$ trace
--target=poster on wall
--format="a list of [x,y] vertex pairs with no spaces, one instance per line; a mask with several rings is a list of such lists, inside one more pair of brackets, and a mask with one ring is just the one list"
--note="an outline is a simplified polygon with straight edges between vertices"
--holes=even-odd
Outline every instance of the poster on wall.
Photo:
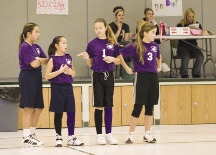
[[152,8],[154,12],[154,15],[157,16],[182,16],[182,0],[152,0]]
[[37,0],[37,14],[44,14],[61,15],[68,15],[68,0]]

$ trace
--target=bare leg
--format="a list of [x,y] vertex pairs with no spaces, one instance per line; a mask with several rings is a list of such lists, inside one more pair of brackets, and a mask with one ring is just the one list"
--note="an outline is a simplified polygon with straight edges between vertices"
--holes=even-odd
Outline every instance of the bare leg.
[[22,118],[23,125],[23,129],[29,129],[30,128],[32,115],[33,108],[24,108]]
[[136,126],[139,118],[138,118],[131,116],[130,121],[130,125],[129,132],[134,132]]
[[150,131],[152,121],[153,117],[154,116],[146,115],[145,116],[145,132],[148,131]]
[[43,109],[36,108],[34,109],[33,110],[31,118],[31,127],[36,127],[37,124],[41,113]]

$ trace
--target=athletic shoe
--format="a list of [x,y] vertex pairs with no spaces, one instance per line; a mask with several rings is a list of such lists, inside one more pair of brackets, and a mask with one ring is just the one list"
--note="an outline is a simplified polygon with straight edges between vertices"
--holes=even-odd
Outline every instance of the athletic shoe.
[[96,137],[96,144],[99,145],[105,145],[106,143],[106,141],[103,135],[102,134],[98,134]]
[[132,144],[133,142],[129,137],[126,142],[125,140],[126,145],[127,144]]
[[37,147],[42,145],[41,142],[36,139],[30,135],[31,136],[23,137],[23,139],[22,143],[24,147]]
[[124,142],[127,144],[132,144],[134,142],[132,141],[134,132],[129,132],[127,135],[127,141]]
[[110,144],[111,145],[117,145],[118,143],[118,141],[113,137],[111,133],[107,134],[106,135],[106,143]]
[[156,139],[155,138],[150,136],[150,134],[146,133],[145,134],[143,138],[144,143],[145,142],[152,143],[156,143]]
[[82,146],[85,144],[83,142],[79,140],[73,135],[71,136],[69,136],[68,139],[67,145],[70,146]]
[[55,147],[62,147],[62,140],[63,142],[62,136],[58,135],[55,136],[57,136],[56,140],[56,144]]
[[38,139],[35,133],[30,136],[34,137],[34,139],[35,139],[40,143],[42,144],[40,145],[44,145],[44,143],[42,141],[38,140]]

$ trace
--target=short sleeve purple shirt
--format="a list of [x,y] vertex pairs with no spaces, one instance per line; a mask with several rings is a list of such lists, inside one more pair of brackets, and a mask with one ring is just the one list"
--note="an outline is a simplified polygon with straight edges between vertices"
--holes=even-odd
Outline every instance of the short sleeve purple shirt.
[[21,70],[25,70],[40,69],[41,71],[41,66],[39,66],[38,68],[34,68],[29,64],[33,61],[37,59],[35,57],[47,58],[46,57],[46,56],[44,52],[40,46],[36,44],[33,44],[32,46],[27,43],[28,42],[23,42],[20,47],[19,56],[19,62],[20,68]]
[[[60,68],[62,64],[66,65],[71,68],[72,68],[72,57],[68,54],[66,54],[62,56],[58,56],[52,55],[51,57],[53,60],[53,68],[52,72],[54,72],[60,69]],[[49,80],[50,82],[62,84],[60,83],[72,83],[73,81],[73,79],[71,75],[67,75],[67,74],[62,73],[57,76]]]
[[91,67],[92,70],[96,72],[107,72],[114,71],[115,69],[115,64],[113,63],[107,63],[103,60],[104,56],[109,56],[116,57],[120,55],[119,50],[119,45],[115,44],[117,45],[110,44],[107,39],[102,39],[96,38],[94,39],[88,43],[86,51],[89,55],[89,57],[93,59],[93,63]]
[[157,73],[157,58],[160,59],[160,50],[158,44],[154,42],[148,43],[144,43],[143,41],[143,44],[146,49],[146,50],[143,56],[144,60],[144,64],[141,63],[139,59],[139,56],[136,49],[136,45],[134,44],[132,44],[126,47],[121,50],[120,51],[124,58],[129,58],[130,56],[133,60],[134,66],[134,71],[137,72],[144,73],[146,72]]

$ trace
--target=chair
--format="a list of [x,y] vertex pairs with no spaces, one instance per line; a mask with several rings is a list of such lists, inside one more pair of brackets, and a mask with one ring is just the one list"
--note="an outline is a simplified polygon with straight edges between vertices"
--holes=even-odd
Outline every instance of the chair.
[[[170,49],[171,53],[170,66],[170,78],[173,77],[178,77],[179,73],[178,75],[178,70],[180,70],[180,66],[178,67],[176,63],[176,60],[180,60],[181,58],[178,56],[177,51],[178,44],[178,40],[173,39],[175,40],[170,40]],[[194,58],[192,57],[189,59],[193,59],[193,65],[194,67]],[[186,69],[192,69],[193,67],[189,67]]]

